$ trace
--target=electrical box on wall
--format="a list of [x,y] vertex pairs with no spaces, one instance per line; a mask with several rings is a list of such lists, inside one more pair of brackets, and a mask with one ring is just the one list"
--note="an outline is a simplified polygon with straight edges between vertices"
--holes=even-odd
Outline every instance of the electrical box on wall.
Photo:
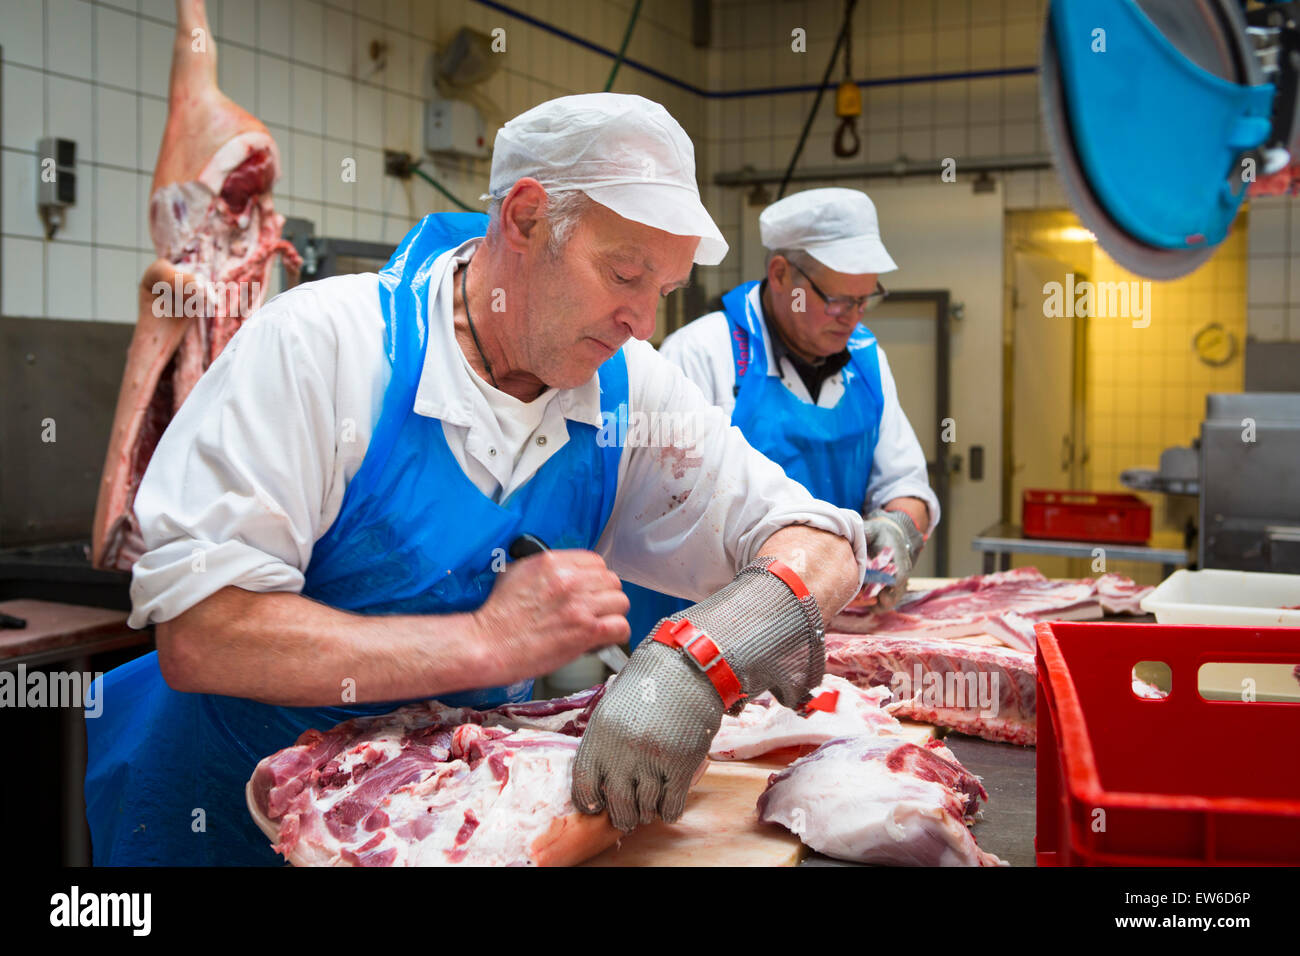
[[37,145],[37,201],[38,211],[45,225],[46,238],[51,240],[66,220],[65,210],[76,203],[77,183],[76,160],[76,144],[74,140],[58,137],[41,137]]
[[440,154],[451,154],[475,158],[486,158],[490,152],[483,116],[478,109],[468,102],[438,98],[433,98],[425,104],[425,149],[431,153]]

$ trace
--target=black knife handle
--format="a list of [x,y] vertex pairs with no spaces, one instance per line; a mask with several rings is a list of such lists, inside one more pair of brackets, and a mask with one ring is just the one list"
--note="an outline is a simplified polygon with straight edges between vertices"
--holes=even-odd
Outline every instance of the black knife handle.
[[549,550],[548,546],[539,538],[531,534],[525,533],[516,538],[511,544],[508,550],[509,556],[514,560],[519,560],[526,557],[544,552]]

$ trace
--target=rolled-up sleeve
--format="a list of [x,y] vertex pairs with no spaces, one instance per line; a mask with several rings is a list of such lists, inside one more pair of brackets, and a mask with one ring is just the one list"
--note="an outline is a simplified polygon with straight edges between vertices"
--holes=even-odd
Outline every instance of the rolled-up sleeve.
[[[147,550],[133,568],[131,627],[172,619],[225,586],[234,585],[254,592],[301,591],[315,541],[337,513],[346,473],[359,465],[373,422],[363,400],[351,433],[340,436],[338,380],[340,345],[331,323],[320,318],[330,307],[306,285],[275,298],[249,320],[202,377],[163,434],[136,495],[135,510]],[[361,390],[382,396],[379,384]]]
[[770,535],[790,525],[805,525],[835,534],[852,543],[861,580],[866,568],[866,544],[860,515],[818,500],[777,465],[751,447],[744,437],[681,371],[641,341],[625,345],[629,378],[629,427],[620,466],[619,487],[611,517],[597,548],[615,572],[630,582],[693,600],[702,600],[730,582],[739,569],[752,561]]
[[926,536],[932,533],[940,518],[939,501],[930,486],[924,452],[900,404],[896,384],[882,348],[878,351],[884,404],[878,438],[864,503],[864,514],[898,497],[914,497],[926,502],[929,512],[929,526],[925,531]]

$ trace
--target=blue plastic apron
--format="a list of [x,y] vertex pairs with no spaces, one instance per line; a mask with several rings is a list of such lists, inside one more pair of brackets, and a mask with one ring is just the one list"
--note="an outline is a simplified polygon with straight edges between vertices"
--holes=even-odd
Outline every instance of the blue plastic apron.
[[[876,339],[860,324],[848,342],[850,361],[843,370],[845,392],[834,408],[825,408],[802,401],[784,386],[779,376],[769,376],[763,336],[763,318],[750,302],[749,292],[759,283],[750,281],[735,288],[723,296],[723,306],[729,325],[738,390],[731,420],[752,446],[777,463],[816,497],[858,513],[862,511],[884,408]],[[629,613],[633,644],[639,643],[660,618],[689,606],[690,602],[623,582],[633,607]]]
[[[464,474],[447,445],[441,422],[412,411],[427,344],[432,265],[439,255],[486,231],[487,217],[475,214],[428,215],[406,236],[380,275],[380,305],[386,321],[385,350],[394,370],[364,461],[345,491],[339,517],[314,546],[302,594],[336,607],[364,614],[445,613],[476,609],[487,598],[510,542],[523,531],[535,534],[554,548],[593,548],[604,528],[615,497],[620,446],[597,442],[597,428],[567,421],[569,440],[517,491],[499,505],[483,495]],[[350,717],[386,713],[402,702],[319,708],[277,707],[239,698],[174,692],[163,681],[154,652],[114,670],[103,678],[101,716],[86,720],[89,754],[85,790],[95,865],[237,865],[282,863],[246,810],[244,788],[258,760],[290,744],[307,728],[325,729]],[[626,415],[627,385],[625,358],[619,351],[599,369],[602,414]],[[532,680],[507,687],[474,689],[440,696],[448,704],[486,707],[531,697]]]

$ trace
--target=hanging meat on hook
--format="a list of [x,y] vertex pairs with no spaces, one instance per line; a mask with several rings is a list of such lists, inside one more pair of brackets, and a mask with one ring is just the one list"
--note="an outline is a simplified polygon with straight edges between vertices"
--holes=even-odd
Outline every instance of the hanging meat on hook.
[[279,255],[294,275],[301,261],[291,244],[280,238],[284,219],[272,208],[271,189],[280,172],[277,146],[264,125],[217,89],[217,52],[202,0],[177,0],[177,21],[169,86],[168,115],[151,186],[149,229],[158,259],[146,270],[138,289],[136,326],[128,354],[98,496],[92,535],[92,561],[95,567],[129,569],[145,548],[133,510],[135,493],[162,432],[200,378],[249,315],[262,305],[275,256]]

